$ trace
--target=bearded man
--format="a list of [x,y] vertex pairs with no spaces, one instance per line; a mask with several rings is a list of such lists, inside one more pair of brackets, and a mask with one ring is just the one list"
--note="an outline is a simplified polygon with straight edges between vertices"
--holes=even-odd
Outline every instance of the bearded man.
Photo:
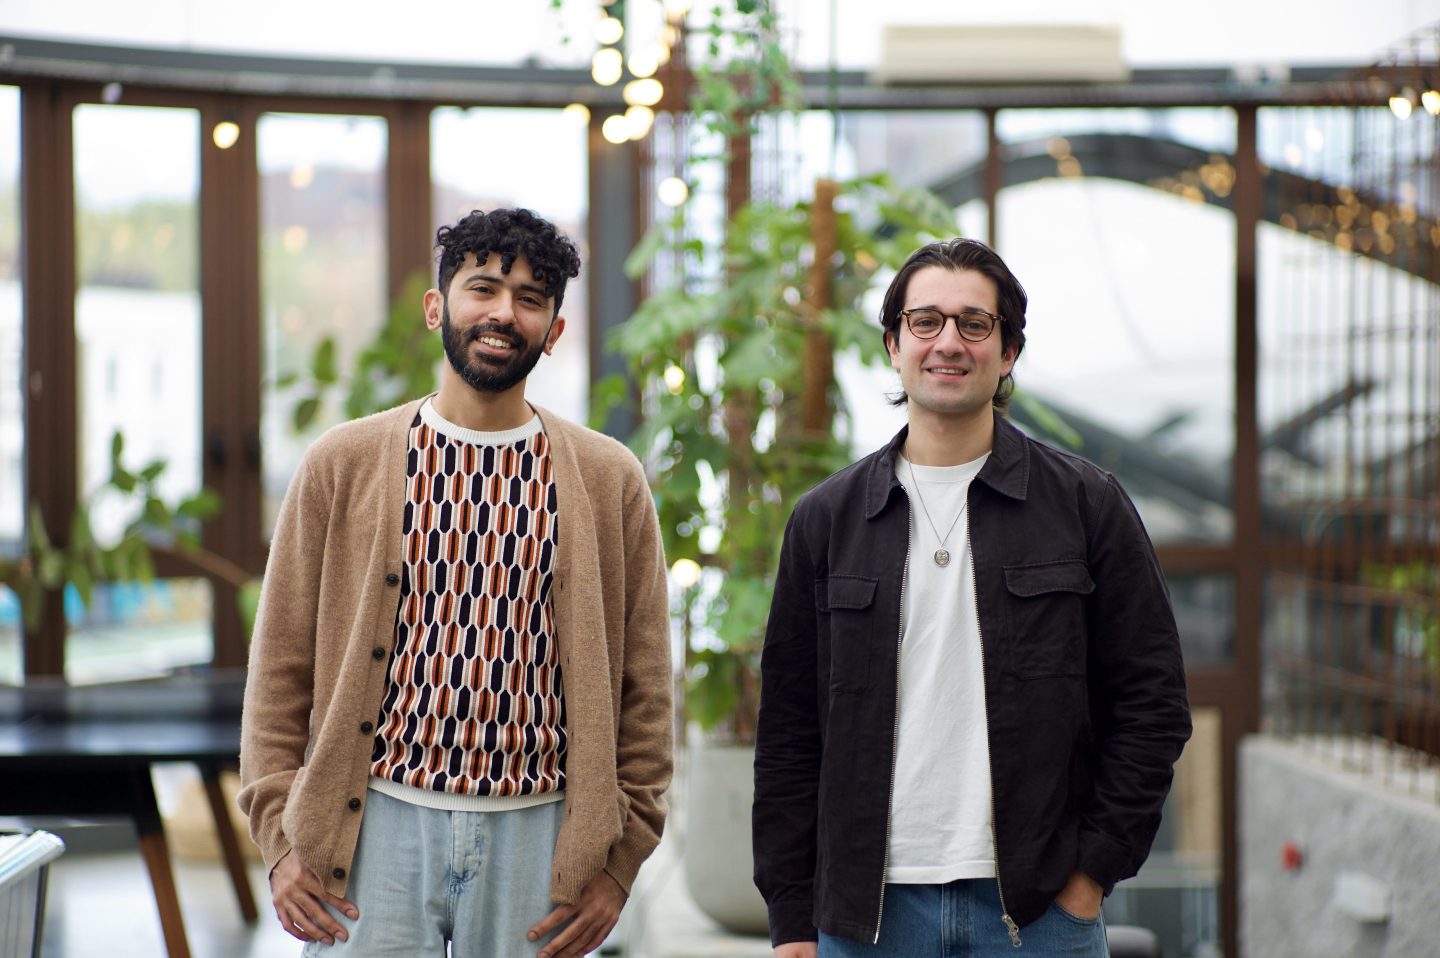
[[623,445],[526,402],[526,379],[564,332],[563,292],[581,265],[573,241],[529,210],[476,211],[438,232],[438,284],[423,297],[425,325],[442,337],[447,360],[434,395],[330,430],[309,448],[291,484],[275,528],[251,650],[242,735],[240,804],[268,867],[277,917],[308,955],[413,956],[570,958],[597,949],[615,924],[641,864],[659,842],[671,769],[671,684],[665,568],[656,515],[640,463]]

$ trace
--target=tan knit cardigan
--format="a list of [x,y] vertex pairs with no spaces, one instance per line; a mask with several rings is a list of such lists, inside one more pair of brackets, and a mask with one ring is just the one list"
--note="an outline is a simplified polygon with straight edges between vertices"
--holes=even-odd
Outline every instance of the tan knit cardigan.
[[[408,432],[421,401],[331,428],[308,449],[287,493],[274,531],[252,643],[243,717],[239,804],[269,868],[293,849],[335,895],[344,895],[366,798],[372,743],[387,678],[399,601]],[[672,772],[671,674],[665,566],[654,506],[639,461],[615,440],[538,410],[551,447],[558,508],[557,546],[551,592],[568,721],[564,819],[553,858],[551,894],[556,902],[573,903],[584,885],[603,868],[628,891],[641,864],[658,844],[667,809],[663,797]]]

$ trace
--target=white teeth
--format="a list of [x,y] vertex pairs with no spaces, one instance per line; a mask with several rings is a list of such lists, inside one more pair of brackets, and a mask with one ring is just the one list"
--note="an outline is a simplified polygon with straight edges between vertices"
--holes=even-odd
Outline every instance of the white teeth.
[[505,340],[487,336],[480,336],[480,342],[493,347],[506,349],[511,348],[511,344]]

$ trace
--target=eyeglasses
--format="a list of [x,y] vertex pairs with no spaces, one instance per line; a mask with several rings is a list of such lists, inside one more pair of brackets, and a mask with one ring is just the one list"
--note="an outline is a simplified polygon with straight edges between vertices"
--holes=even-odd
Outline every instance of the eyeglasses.
[[912,334],[918,339],[927,340],[937,338],[943,330],[947,319],[953,319],[959,334],[965,341],[978,343],[987,340],[998,325],[1004,321],[1002,317],[977,309],[967,309],[955,316],[948,316],[933,308],[926,307],[900,311],[899,315],[904,318]]

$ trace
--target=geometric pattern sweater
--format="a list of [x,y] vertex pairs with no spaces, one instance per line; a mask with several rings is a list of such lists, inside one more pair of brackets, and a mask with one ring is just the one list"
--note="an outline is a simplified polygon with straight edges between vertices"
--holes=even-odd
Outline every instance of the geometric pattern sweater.
[[426,402],[410,427],[403,529],[403,561],[395,645],[372,754],[372,787],[417,804],[461,810],[514,808],[563,798],[566,716],[550,595],[556,539],[556,495],[548,442],[537,417],[518,429],[500,433],[475,432],[447,422]]

